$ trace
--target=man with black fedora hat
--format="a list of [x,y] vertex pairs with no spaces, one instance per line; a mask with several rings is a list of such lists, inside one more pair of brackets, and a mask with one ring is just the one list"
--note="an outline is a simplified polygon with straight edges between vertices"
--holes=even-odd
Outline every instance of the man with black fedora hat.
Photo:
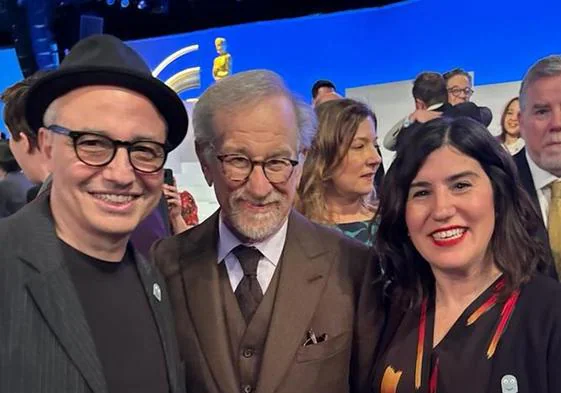
[[171,311],[164,281],[153,267],[129,243],[131,231],[154,209],[160,199],[163,180],[163,167],[168,153],[180,144],[187,132],[188,118],[181,99],[162,82],[152,76],[149,69],[139,55],[117,38],[106,35],[95,35],[82,40],[72,49],[59,68],[38,81],[27,93],[26,120],[44,141],[44,151],[52,176],[52,187],[17,213],[0,222],[0,242],[5,245],[0,252],[0,392],[119,392],[184,392],[184,374],[180,365]]

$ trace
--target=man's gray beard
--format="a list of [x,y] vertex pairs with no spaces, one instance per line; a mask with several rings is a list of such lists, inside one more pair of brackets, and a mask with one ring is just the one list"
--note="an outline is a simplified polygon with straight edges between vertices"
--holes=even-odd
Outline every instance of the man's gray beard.
[[[286,218],[286,214],[283,214],[282,210],[286,197],[275,191],[261,201],[252,200],[243,195],[243,190],[230,196],[230,216],[228,220],[234,229],[243,237],[253,242],[258,242],[264,240],[277,232]],[[256,203],[272,204],[269,211],[264,213],[251,214],[238,206],[242,199]]]
[[263,241],[277,232],[284,221],[285,217],[280,217],[280,211],[276,210],[262,214],[258,214],[254,215],[250,218],[239,215],[231,218],[232,224],[236,230],[241,235],[250,241],[257,242]]

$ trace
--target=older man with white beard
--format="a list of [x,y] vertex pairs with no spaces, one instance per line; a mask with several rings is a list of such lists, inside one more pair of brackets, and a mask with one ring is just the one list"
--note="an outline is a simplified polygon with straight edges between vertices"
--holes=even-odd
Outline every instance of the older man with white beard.
[[221,208],[201,225],[173,238],[164,240],[154,246],[154,256],[168,283],[173,305],[182,358],[185,363],[187,383],[201,392],[325,393],[366,392],[369,388],[369,374],[380,324],[378,288],[375,284],[368,251],[365,247],[325,227],[312,223],[292,209],[304,159],[315,132],[315,117],[310,107],[294,97],[277,74],[267,71],[250,71],[233,75],[216,83],[203,94],[194,110],[194,127],[197,153],[208,184],[213,185]]

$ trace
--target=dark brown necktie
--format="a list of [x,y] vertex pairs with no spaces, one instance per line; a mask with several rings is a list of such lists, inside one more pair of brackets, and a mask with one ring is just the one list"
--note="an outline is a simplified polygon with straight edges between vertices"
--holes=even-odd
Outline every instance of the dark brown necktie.
[[262,255],[260,251],[253,247],[249,247],[241,245],[232,250],[234,254],[238,259],[245,274],[235,291],[235,295],[238,301],[239,306],[246,323],[250,322],[252,317],[260,303],[263,297],[263,293],[260,285],[257,279],[257,270],[258,262]]

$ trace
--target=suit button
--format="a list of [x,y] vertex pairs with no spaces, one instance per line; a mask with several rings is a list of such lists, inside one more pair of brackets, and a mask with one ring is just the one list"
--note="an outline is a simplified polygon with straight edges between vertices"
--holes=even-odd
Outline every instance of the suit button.
[[242,386],[242,392],[245,393],[251,393],[253,389],[252,389],[251,385],[246,385]]
[[250,348],[246,348],[245,350],[244,348],[242,355],[246,358],[251,358],[254,354],[254,350]]

